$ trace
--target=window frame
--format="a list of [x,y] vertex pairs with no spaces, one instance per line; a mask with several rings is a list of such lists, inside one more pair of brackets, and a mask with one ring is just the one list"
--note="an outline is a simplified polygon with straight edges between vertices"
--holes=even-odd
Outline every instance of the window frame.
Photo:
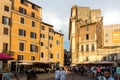
[[31,17],[35,18],[35,13],[33,12],[31,12]]
[[49,40],[53,40],[53,36],[49,36]]
[[26,34],[26,30],[22,29],[19,29],[19,36],[24,36],[25,38]]
[[91,46],[91,51],[95,51],[95,45],[93,43]]
[[20,22],[21,24],[25,24],[25,20],[24,17],[20,17]]
[[35,21],[32,21],[32,27],[35,27]]
[[51,48],[54,46],[50,43],[49,46]]
[[9,6],[4,5],[6,6],[4,6],[4,11],[9,12]]
[[54,54],[50,53],[50,59],[53,59],[53,55]]
[[[19,42],[19,51],[25,51],[25,42]],[[22,44],[22,45],[21,46],[21,44]]]
[[8,43],[3,42],[3,52],[7,52],[8,50]]
[[[3,33],[4,35],[8,35],[9,33],[9,29],[5,27],[3,29]],[[7,30],[7,31],[6,32],[6,30]]]
[[51,28],[49,28],[49,32],[53,32],[53,29]]
[[60,41],[58,40],[56,40],[56,45],[60,45]]
[[45,38],[45,34],[40,34],[40,38]]
[[81,52],[84,52],[84,45],[81,45]]
[[41,52],[40,57],[43,58],[44,58],[44,54],[45,53]]
[[40,29],[43,30],[45,30],[45,26],[43,25],[41,25]]
[[86,34],[86,40],[89,40],[89,34]]
[[2,24],[6,25],[10,25],[10,18],[5,16],[2,16]]
[[36,39],[36,33],[34,32],[30,32],[30,38],[35,39]]
[[17,60],[24,60],[24,55],[17,55]]
[[40,46],[44,46],[44,42],[40,42]]
[[37,46],[34,44],[30,44],[30,52],[38,52],[38,46]]
[[31,56],[31,61],[34,61],[35,60],[35,56]]
[[26,9],[25,9],[21,7],[19,7],[19,12],[23,14],[26,14],[27,13]]

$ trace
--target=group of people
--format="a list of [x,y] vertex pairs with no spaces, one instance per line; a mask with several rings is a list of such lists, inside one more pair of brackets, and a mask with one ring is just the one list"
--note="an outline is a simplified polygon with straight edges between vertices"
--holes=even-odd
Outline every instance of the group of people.
[[100,75],[96,78],[98,78],[98,80],[115,80],[113,76],[112,78],[111,71],[109,70],[105,70],[103,74],[104,75]]
[[92,75],[97,76],[98,80],[114,80],[116,71],[116,67],[110,66],[105,66],[107,67],[101,66],[102,67],[98,66],[98,67],[93,66],[90,70],[92,74]]
[[75,66],[72,68],[72,72],[73,71],[76,73],[80,74],[82,76],[88,76],[86,75],[90,76],[98,78],[96,79],[99,80],[115,80],[114,77],[115,79],[116,67],[112,66],[90,66],[92,67],[88,66]]
[[[105,67],[103,66],[93,66],[89,67],[85,66],[75,66],[69,69],[71,70],[71,71],[75,73],[80,74],[82,76],[90,76],[98,78],[96,79],[99,80],[115,80],[116,67],[110,66]],[[63,69],[65,68],[63,67],[56,67],[55,74],[55,80],[66,80],[67,71]],[[2,76],[2,80],[19,80],[17,76],[11,72],[10,72],[8,68],[6,68],[3,73]],[[33,69],[29,69],[27,73],[27,80],[37,80],[37,77],[35,71]]]
[[55,80],[66,80],[66,74],[67,74],[65,70],[64,71],[64,67],[57,67],[55,73]]
[[33,71],[40,74],[41,73],[48,73],[49,70],[48,69],[44,67],[42,68],[38,66],[26,65],[19,65],[17,68],[17,72],[23,74],[27,74],[28,71],[32,69],[33,70],[35,70]]
[[113,68],[108,67],[102,68],[98,67],[97,70],[97,76],[98,80],[114,80],[116,69],[112,67]]

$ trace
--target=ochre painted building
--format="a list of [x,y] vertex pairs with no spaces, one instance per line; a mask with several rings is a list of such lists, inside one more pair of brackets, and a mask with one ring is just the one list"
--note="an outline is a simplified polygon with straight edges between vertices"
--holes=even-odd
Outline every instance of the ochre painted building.
[[28,61],[35,60],[39,60],[40,47],[39,44],[40,46],[40,30],[41,20],[42,8],[26,0],[12,0],[12,14],[11,19],[12,17],[11,35],[11,51],[13,51],[13,56],[15,60],[30,60]]
[[[10,53],[10,35],[11,21],[11,0],[0,0],[0,53],[2,53],[6,54]],[[1,73],[3,69],[4,71],[4,68],[8,66],[7,63],[8,63],[7,60],[1,60],[0,58],[0,71]]]
[[46,61],[47,63],[47,61],[59,63],[60,66],[63,66],[64,62],[63,64],[64,52],[64,50],[63,52],[64,48],[64,43],[63,45],[64,41],[64,38],[63,40],[64,35],[58,32],[54,31],[53,27],[54,26],[47,23],[43,22],[42,23],[41,27],[40,42],[41,42],[40,53],[41,58],[39,59],[42,61]]
[[11,1],[9,0],[0,0],[0,31],[1,29],[0,34],[0,53],[5,52],[3,53],[8,53],[10,49],[10,32],[11,18]]
[[12,21],[11,30],[11,46],[12,56],[14,57],[14,61],[17,62],[38,62],[47,63],[51,62],[53,63],[57,63],[61,66],[63,66],[64,62],[64,43],[63,45],[64,39],[63,40],[64,35],[63,34],[55,31],[54,32],[53,25],[47,24],[49,23],[42,22],[42,8],[39,6],[33,3],[26,0],[12,0],[12,8],[11,17]]
[[55,30],[54,35],[53,39],[54,37],[53,41],[52,45],[53,43],[53,48],[51,50],[53,53],[53,57],[54,57],[52,61],[54,61],[54,60],[58,63],[59,63],[60,66],[64,66],[64,35],[60,32],[56,32]]

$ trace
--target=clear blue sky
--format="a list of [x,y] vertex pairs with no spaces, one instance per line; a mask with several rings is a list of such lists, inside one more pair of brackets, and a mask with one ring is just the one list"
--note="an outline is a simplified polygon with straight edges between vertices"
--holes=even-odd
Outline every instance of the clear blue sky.
[[113,24],[119,24],[120,22],[120,0],[28,0],[42,7],[43,11],[42,9],[42,17],[43,15],[42,19],[43,21],[52,25],[54,25],[54,29],[57,31],[62,31],[62,32],[64,35],[64,48],[68,50],[69,50],[69,45],[68,34],[69,30],[68,32],[69,26],[69,20],[71,7],[75,4],[78,6],[86,7],[90,7],[92,9],[101,9],[102,13],[102,15],[104,18],[104,25]]

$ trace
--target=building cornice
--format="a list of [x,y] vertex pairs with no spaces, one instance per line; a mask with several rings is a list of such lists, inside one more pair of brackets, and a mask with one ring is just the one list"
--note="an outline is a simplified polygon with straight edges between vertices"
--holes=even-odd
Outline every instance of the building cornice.
[[36,6],[39,8],[43,8],[39,6],[27,0],[26,0],[27,2]]
[[59,34],[63,36],[65,35],[59,32],[55,31],[54,32],[55,34]]
[[80,26],[81,27],[85,27],[91,25],[96,24],[96,22],[92,23],[88,23],[84,25]]
[[47,25],[51,27],[53,27],[53,25],[43,22],[42,23],[42,24]]

